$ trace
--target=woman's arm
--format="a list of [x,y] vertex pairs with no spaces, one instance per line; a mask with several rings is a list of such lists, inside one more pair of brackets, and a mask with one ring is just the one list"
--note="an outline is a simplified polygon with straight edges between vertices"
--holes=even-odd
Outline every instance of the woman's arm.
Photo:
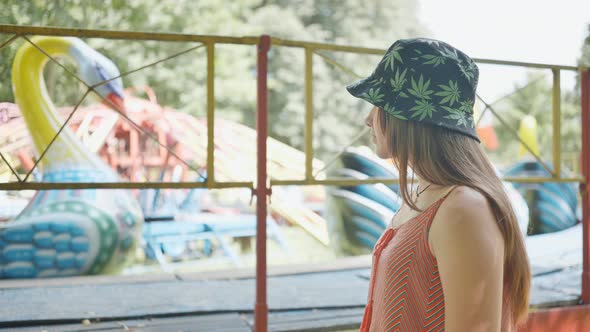
[[500,331],[502,307],[504,241],[486,198],[475,190],[465,187],[459,187],[450,194],[441,206],[433,221],[429,235],[429,241],[433,253],[437,259],[445,303],[445,331],[449,332]]

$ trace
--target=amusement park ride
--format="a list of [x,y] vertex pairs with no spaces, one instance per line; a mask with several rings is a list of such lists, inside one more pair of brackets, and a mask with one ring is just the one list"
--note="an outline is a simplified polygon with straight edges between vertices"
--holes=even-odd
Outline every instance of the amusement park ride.
[[[2,119],[0,135],[4,154],[12,158],[11,168],[29,172],[36,166],[36,160],[47,148],[36,174],[39,181],[48,182],[93,180],[99,182],[121,178],[130,181],[205,181],[204,170],[197,165],[206,165],[207,151],[207,121],[159,105],[154,92],[148,87],[141,88],[148,100],[136,96],[137,89],[122,90],[119,79],[104,85],[104,97],[117,101],[117,105],[124,113],[115,112],[105,103],[84,107],[55,109],[48,96],[42,77],[29,75],[22,67],[36,66],[33,72],[40,73],[48,59],[27,43],[16,55],[13,78],[18,105],[7,103],[0,104]],[[256,233],[256,217],[247,206],[247,211],[215,207],[203,208],[198,200],[204,189],[198,189],[169,191],[145,189],[135,192],[116,190],[117,194],[126,195],[126,200],[109,194],[107,190],[63,190],[38,191],[15,221],[8,221],[0,225],[3,242],[2,278],[17,278],[105,273],[108,262],[120,267],[132,252],[128,250],[142,242],[150,257],[155,257],[165,268],[167,260],[164,254],[173,254],[186,242],[204,240],[210,253],[210,240],[215,240],[224,252],[237,266],[241,262],[225,238],[253,237]],[[248,181],[248,169],[255,169],[255,153],[250,153],[255,139],[255,132],[248,127],[218,118],[215,125],[216,143],[216,178],[221,180]],[[83,79],[90,85],[120,74],[111,62],[78,39],[72,38],[40,37],[33,40],[44,49],[73,58]],[[104,248],[102,237],[91,232],[101,227],[89,227],[93,222],[80,215],[81,220],[70,221],[50,214],[70,201],[86,204],[115,204],[121,208],[130,207],[130,212],[117,212],[108,206],[103,209],[114,213],[109,222],[112,240],[107,254],[100,255]],[[328,242],[325,226],[319,223],[317,214],[304,208],[288,207],[277,198],[273,216],[301,225],[324,243]],[[302,175],[296,164],[303,159],[303,153],[270,138],[270,152],[277,156],[269,162],[269,172],[278,177]],[[269,235],[286,249],[286,244],[273,218],[268,218]],[[54,142],[50,141],[60,129],[61,119],[72,115],[67,125]],[[112,175],[106,178],[91,174],[94,167]],[[307,200],[321,198],[321,192],[308,190]],[[133,232],[127,234],[125,223],[133,226]],[[10,176],[9,169],[5,167],[3,177]],[[104,264],[94,262],[95,257],[100,257]],[[314,167],[319,168],[324,165],[316,160]],[[118,214],[126,221],[116,222]],[[107,194],[98,200],[96,194]],[[119,253],[115,248],[123,248],[125,252]],[[114,238],[122,242],[117,247]]]

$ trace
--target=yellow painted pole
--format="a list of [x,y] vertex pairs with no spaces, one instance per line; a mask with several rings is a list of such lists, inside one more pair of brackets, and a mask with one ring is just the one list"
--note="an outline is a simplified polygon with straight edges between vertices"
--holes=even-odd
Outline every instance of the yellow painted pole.
[[[273,44],[281,46],[305,48],[310,47],[316,50],[322,50],[340,52],[356,53],[365,54],[382,55],[386,51],[382,49],[348,46],[344,45],[330,44],[311,42],[293,40],[289,40],[273,37],[272,40]],[[522,62],[477,58],[473,58],[474,61],[478,63],[521,67],[545,69],[556,69],[563,70],[578,71],[579,67],[573,66],[557,65],[551,64]]]
[[553,77],[552,111],[553,138],[552,148],[553,156],[553,176],[557,178],[561,178],[561,103],[560,80],[560,71],[556,68],[552,69]]
[[0,183],[0,190],[49,190],[80,189],[181,189],[204,188],[222,189],[223,188],[248,188],[253,189],[253,182],[216,182],[211,185],[201,182],[82,182],[78,183],[70,182],[66,183],[50,182],[16,182],[8,182]]
[[207,43],[207,116],[207,136],[208,140],[207,147],[207,177],[206,181],[209,188],[214,184],[214,164],[215,158],[214,154],[215,150],[214,141],[214,115],[215,105],[214,82],[214,69],[215,47],[214,43]]
[[[29,35],[72,36],[74,37],[89,38],[119,39],[126,40],[144,40],[186,42],[216,43],[233,44],[245,44],[254,45],[258,43],[259,37],[254,36],[234,37],[207,35],[186,34],[154,32],[88,29],[69,28],[61,27],[33,26],[20,25],[0,24],[0,33],[8,34]],[[290,40],[273,37],[270,39],[274,45],[303,48],[307,46],[320,50],[367,54],[382,55],[386,51],[382,49],[370,48],[302,41]],[[538,63],[532,63],[486,59],[474,58],[475,61],[479,63],[537,68],[567,70],[575,71],[589,69],[584,67],[567,66]]]
[[305,105],[304,140],[305,144],[304,150],[305,156],[305,179],[309,180],[313,178],[313,168],[312,164],[314,155],[313,144],[313,49],[309,47],[305,47],[305,96],[304,94]]
[[290,40],[273,37],[272,39],[272,43],[281,46],[290,47],[305,48],[309,48],[317,50],[336,51],[341,52],[356,53],[367,54],[382,55],[385,53],[385,49],[380,49],[360,47],[332,44],[313,42]]
[[585,179],[581,177],[562,178],[546,177],[532,177],[528,178],[514,177],[506,177],[501,179],[508,182],[521,183],[569,183],[571,182],[578,183],[576,182],[585,183]]
[[[110,182],[90,183],[86,182],[76,183],[40,182],[18,182],[0,182],[0,190],[49,190],[80,189],[178,189],[207,188],[213,189],[236,188],[245,188],[254,189],[253,182],[215,182],[210,186],[202,182]],[[395,184],[399,183],[398,179],[384,178],[374,178],[363,180],[358,180],[346,178],[332,178],[334,179],[316,180],[270,180],[271,186],[294,185],[333,185],[350,186],[364,184],[372,184],[376,183]],[[563,178],[556,178],[540,177],[528,178],[508,177],[503,179],[503,181],[521,183],[537,183],[542,182],[563,183],[574,182],[585,183],[585,179],[581,177]]]
[[85,38],[100,38],[109,39],[132,40],[168,41],[179,42],[194,42],[209,43],[207,42],[230,44],[245,44],[252,45],[257,44],[259,38],[251,36],[241,37],[233,37],[189,34],[168,33],[154,32],[132,31],[88,29],[84,29],[59,27],[35,26],[0,24],[0,33],[22,35],[67,36]]
[[271,186],[294,185],[328,185],[349,186],[353,186],[363,184],[388,183],[395,184],[399,183],[397,179],[385,178],[371,178],[363,180],[354,179],[348,178],[334,178],[330,179],[318,180],[313,179],[309,180],[271,180]]
[[578,71],[579,69],[578,67],[574,66],[557,65],[551,64],[537,63],[521,62],[513,61],[495,60],[489,59],[473,58],[474,61],[478,63],[498,65],[513,66],[530,68],[547,69],[556,69],[563,70]]
[[[271,180],[271,186],[298,185],[327,185],[350,186],[354,186],[364,184],[373,184],[377,183],[392,184],[399,184],[399,180],[390,178],[371,178],[363,180],[344,178],[332,178],[328,179],[318,180],[313,179],[309,180]],[[522,178],[520,177],[507,177],[502,179],[507,182],[524,183],[534,183],[545,182],[558,183],[579,182],[583,183],[586,181],[581,177],[563,178],[541,177]]]

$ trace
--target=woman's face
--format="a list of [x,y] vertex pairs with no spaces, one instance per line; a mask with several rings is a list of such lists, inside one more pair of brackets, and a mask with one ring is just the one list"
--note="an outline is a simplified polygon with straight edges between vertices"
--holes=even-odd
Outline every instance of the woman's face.
[[372,142],[375,143],[376,147],[375,151],[378,156],[383,159],[387,159],[391,157],[389,154],[387,147],[387,140],[381,128],[379,116],[379,110],[376,106],[372,108],[369,114],[365,120],[365,124],[371,129]]

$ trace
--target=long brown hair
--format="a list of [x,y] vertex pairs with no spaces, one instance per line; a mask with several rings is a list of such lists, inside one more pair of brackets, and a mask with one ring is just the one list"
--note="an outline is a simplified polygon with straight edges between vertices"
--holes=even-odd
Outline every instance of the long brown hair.
[[528,313],[531,273],[523,238],[513,209],[502,183],[490,161],[477,142],[473,139],[445,128],[427,125],[411,121],[402,121],[394,118],[379,108],[378,112],[380,128],[388,139],[387,144],[388,151],[399,172],[400,192],[405,204],[415,210],[420,210],[412,201],[407,185],[408,165],[412,165],[414,173],[431,183],[444,186],[457,185],[467,186],[476,190],[485,196],[489,202],[504,240],[504,285],[509,288],[509,301],[515,323],[520,324],[526,320]]

